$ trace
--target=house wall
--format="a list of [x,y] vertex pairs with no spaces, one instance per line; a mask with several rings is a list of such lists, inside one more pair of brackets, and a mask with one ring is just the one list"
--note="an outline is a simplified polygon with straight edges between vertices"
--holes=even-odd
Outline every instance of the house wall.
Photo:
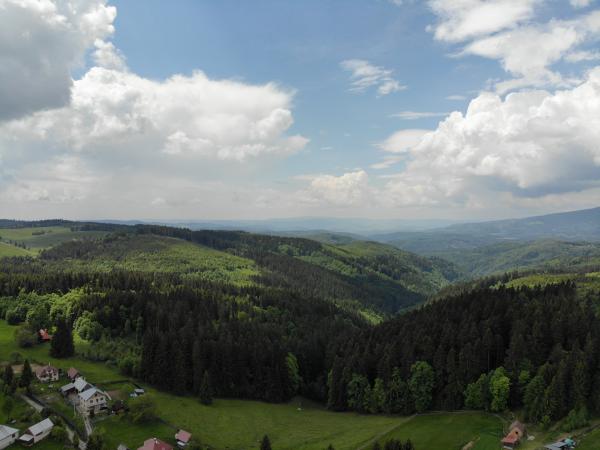
[[9,446],[15,442],[17,438],[18,434],[18,432],[14,434],[1,440],[0,441],[0,450],[5,448]]
[[49,429],[39,434],[34,436],[34,443],[36,443],[42,440],[48,436],[51,433],[52,429],[53,428],[49,428]]

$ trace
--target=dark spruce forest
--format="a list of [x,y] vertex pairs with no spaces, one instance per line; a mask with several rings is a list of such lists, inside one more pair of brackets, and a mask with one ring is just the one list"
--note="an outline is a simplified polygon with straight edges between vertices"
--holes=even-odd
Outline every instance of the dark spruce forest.
[[[431,232],[431,241],[419,234],[388,244],[332,233],[304,233],[306,237],[267,235],[238,231],[210,231],[154,225],[130,225],[61,221],[26,222],[3,220],[0,224],[0,318],[16,328],[15,340],[23,349],[37,344],[37,330],[48,329],[55,333],[55,355],[69,357],[74,353],[72,336],[89,343],[78,356],[116,368],[121,375],[147,384],[162,392],[201,399],[207,405],[215,398],[245,399],[281,403],[300,397],[336,412],[409,416],[434,411],[480,410],[500,414],[513,410],[521,420],[546,428],[556,424],[571,431],[590,423],[600,412],[600,250],[595,242],[544,236],[525,235],[521,242],[496,242],[486,237],[491,224],[476,233],[469,228],[469,249],[458,249],[447,243],[444,250],[413,253],[398,247],[422,250],[423,241],[433,245],[449,231]],[[489,245],[473,244],[486,239]]]

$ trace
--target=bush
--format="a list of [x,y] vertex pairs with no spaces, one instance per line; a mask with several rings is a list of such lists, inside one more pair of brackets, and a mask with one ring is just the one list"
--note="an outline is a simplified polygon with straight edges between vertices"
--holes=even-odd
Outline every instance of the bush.
[[137,423],[144,423],[152,421],[156,418],[156,406],[152,398],[148,395],[144,395],[133,399],[129,402],[129,414],[132,422]]
[[18,327],[15,331],[14,335],[15,341],[19,347],[24,348],[28,348],[34,346],[38,341],[37,337],[37,333],[25,324]]

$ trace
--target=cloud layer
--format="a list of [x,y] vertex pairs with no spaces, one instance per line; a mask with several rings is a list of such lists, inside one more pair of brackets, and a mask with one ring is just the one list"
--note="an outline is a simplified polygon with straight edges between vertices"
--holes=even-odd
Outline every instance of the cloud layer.
[[[129,71],[123,54],[110,42],[117,10],[102,0],[52,1],[46,0],[6,0],[0,5],[3,27],[0,28],[0,184],[0,202],[8,209],[24,202],[79,202],[92,195],[115,196],[114,190],[139,190],[137,200],[150,204],[148,186],[167,187],[187,179],[186,195],[207,176],[214,178],[215,164],[236,164],[252,159],[289,155],[302,149],[309,140],[299,135],[288,136],[286,132],[293,125],[292,104],[294,92],[272,83],[256,85],[230,80],[213,80],[199,70],[189,76],[174,75],[165,80],[150,80]],[[72,80],[71,72],[81,66],[88,55],[93,63],[80,79]],[[133,170],[137,181],[132,185]]]

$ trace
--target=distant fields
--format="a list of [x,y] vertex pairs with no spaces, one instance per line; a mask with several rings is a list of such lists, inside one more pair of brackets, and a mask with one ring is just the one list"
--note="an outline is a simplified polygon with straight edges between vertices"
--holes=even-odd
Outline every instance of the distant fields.
[[[71,231],[70,227],[56,226],[54,227],[9,228],[4,228],[0,229],[0,236],[4,242],[11,241],[25,244],[31,251],[36,252],[73,239],[99,237],[106,235],[108,233],[101,231]],[[0,249],[0,256],[24,256],[24,254],[10,255],[6,255],[2,254]]]
[[5,242],[0,242],[0,258],[4,257],[23,256],[30,256],[35,254],[35,252],[30,251]]

